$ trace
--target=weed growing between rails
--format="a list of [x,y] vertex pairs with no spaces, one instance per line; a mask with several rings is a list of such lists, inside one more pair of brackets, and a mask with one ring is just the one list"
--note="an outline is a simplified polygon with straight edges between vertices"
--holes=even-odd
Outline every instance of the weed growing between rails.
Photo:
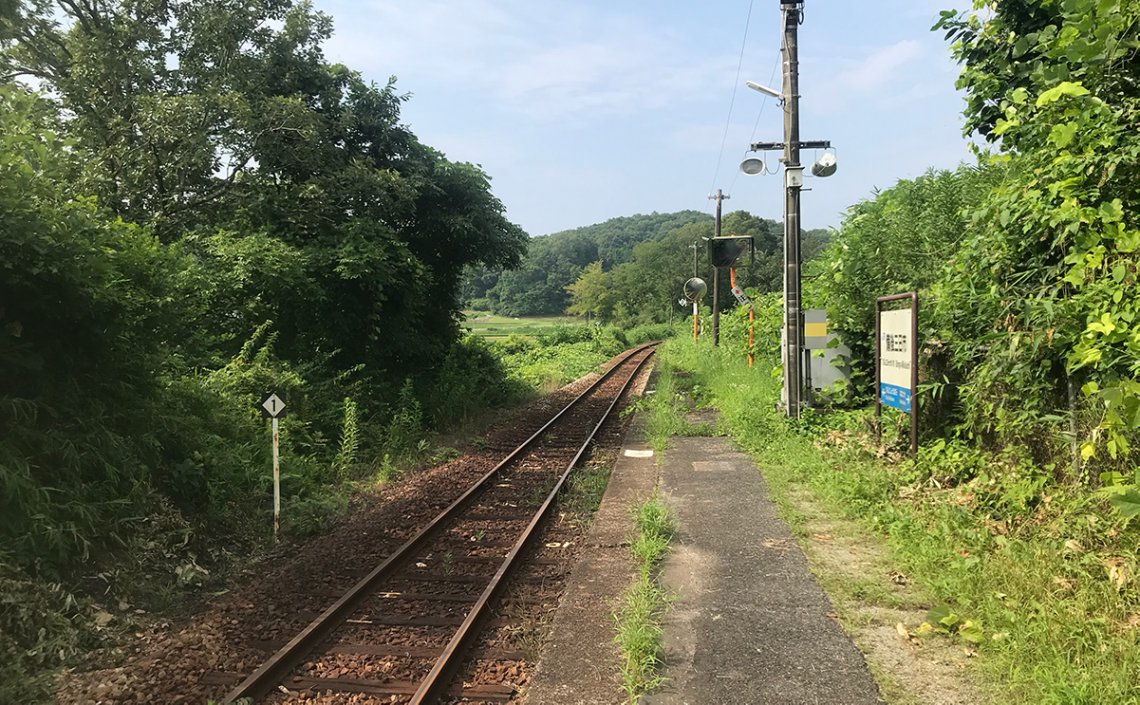
[[1049,468],[1038,468],[1012,451],[989,456],[955,443],[935,443],[922,450],[916,462],[886,454],[872,444],[864,411],[811,415],[795,424],[774,410],[780,384],[767,367],[749,370],[736,352],[713,351],[705,344],[674,338],[658,352],[663,363],[694,371],[694,378],[721,412],[721,426],[756,459],[783,510],[790,511],[789,494],[805,485],[831,514],[856,519],[886,542],[898,567],[931,599],[929,616],[919,638],[947,638],[973,655],[997,702],[1058,705],[1077,703],[1140,703],[1140,590],[1138,586],[1140,523],[1113,510],[1108,498],[1055,482]]
[[651,497],[634,509],[635,536],[630,548],[639,570],[638,576],[622,596],[620,606],[614,616],[617,632],[615,641],[621,653],[621,682],[631,704],[639,702],[641,696],[660,685],[664,680],[659,670],[663,662],[663,630],[662,623],[668,604],[668,598],[658,579],[659,566],[665,557],[676,528],[672,514],[662,502],[659,494],[656,490]]
[[718,433],[714,426],[708,423],[692,423],[684,417],[689,408],[688,399],[700,397],[700,388],[695,388],[690,375],[669,361],[657,359],[651,390],[628,409],[630,413],[637,411],[645,413],[645,434],[648,443],[659,455],[665,451],[671,438],[677,436],[712,436]]

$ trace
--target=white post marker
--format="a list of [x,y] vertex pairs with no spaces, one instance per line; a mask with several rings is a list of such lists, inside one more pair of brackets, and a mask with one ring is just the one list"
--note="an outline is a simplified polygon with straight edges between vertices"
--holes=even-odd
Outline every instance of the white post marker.
[[278,417],[271,418],[272,432],[273,483],[274,501],[274,539],[277,540],[279,531],[280,499],[279,445],[279,428]]
[[271,418],[272,441],[274,512],[274,539],[277,540],[279,529],[280,501],[279,443],[279,419],[285,415],[285,403],[281,396],[274,392],[268,392],[262,398],[259,405],[262,416]]

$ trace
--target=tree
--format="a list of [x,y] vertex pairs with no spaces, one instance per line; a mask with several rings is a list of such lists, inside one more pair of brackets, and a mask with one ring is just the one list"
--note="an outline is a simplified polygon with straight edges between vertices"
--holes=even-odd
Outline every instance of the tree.
[[51,3],[41,0],[24,5],[19,16],[2,24],[7,46],[0,56],[4,71],[40,78],[58,97],[59,109],[73,116],[66,128],[82,156],[76,187],[125,220],[149,227],[166,243],[179,243],[207,269],[197,275],[213,305],[202,307],[193,325],[217,331],[234,352],[266,319],[276,322],[278,352],[289,359],[309,359],[325,350],[341,370],[363,363],[373,371],[429,368],[438,363],[458,337],[459,274],[466,266],[509,267],[517,264],[525,247],[525,233],[504,218],[502,204],[490,193],[488,177],[475,165],[451,163],[399,124],[400,96],[393,80],[381,88],[366,82],[355,71],[325,61],[320,45],[332,34],[331,21],[306,3],[289,0],[178,0],[160,3]]
[[[260,427],[253,410],[255,394],[279,385],[293,392],[282,452],[291,460],[297,492],[320,488],[320,467],[344,419],[344,397],[351,396],[372,429],[361,452],[377,451],[379,433],[408,383],[424,398],[440,399],[425,388],[479,358],[459,346],[459,273],[468,265],[498,268],[516,265],[526,246],[526,234],[507,220],[485,174],[475,165],[451,162],[399,123],[402,101],[393,81],[378,87],[324,58],[320,45],[332,32],[328,18],[293,0],[81,1],[0,3],[0,71],[9,79],[0,90],[0,210],[5,226],[0,232],[0,422],[6,430],[0,449],[0,535],[26,566],[46,556],[45,571],[130,534],[129,517],[178,511],[219,532],[244,520],[250,500],[262,490]],[[17,89],[12,77],[38,78],[44,93]],[[424,414],[442,421],[447,415],[434,407]]]
[[584,315],[588,318],[592,315],[603,323],[611,321],[614,310],[614,297],[612,289],[612,276],[603,270],[601,261],[596,261],[585,268],[575,282],[567,287],[572,302],[566,311],[571,314]]

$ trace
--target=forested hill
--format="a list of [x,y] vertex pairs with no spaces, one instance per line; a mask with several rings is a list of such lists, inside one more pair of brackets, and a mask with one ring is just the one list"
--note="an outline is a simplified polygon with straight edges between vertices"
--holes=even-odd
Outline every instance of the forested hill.
[[[569,287],[587,274],[593,280],[604,279],[605,299],[586,306],[591,314],[628,323],[667,320],[683,280],[693,274],[693,244],[698,242],[698,269],[701,277],[709,274],[703,239],[713,236],[714,218],[706,213],[687,210],[666,214],[654,213],[615,218],[601,223],[531,239],[528,252],[518,269],[471,268],[464,277],[463,292],[469,307],[513,316],[562,314],[572,305]],[[738,210],[724,215],[722,233],[754,236],[757,252],[756,263],[740,272],[742,285],[765,291],[779,290],[782,273],[782,224]],[[810,230],[803,233],[803,259],[810,260],[827,243],[828,231]],[[724,305],[732,300],[726,289]]]
[[527,255],[517,269],[510,270],[479,268],[470,270],[465,277],[463,291],[470,307],[494,311],[506,315],[551,315],[564,313],[570,302],[566,287],[576,281],[584,268],[597,260],[607,269],[632,260],[635,246],[642,242],[662,240],[670,233],[692,223],[713,222],[711,215],[697,211],[686,210],[667,214],[656,213],[618,217],[600,223],[532,238]]

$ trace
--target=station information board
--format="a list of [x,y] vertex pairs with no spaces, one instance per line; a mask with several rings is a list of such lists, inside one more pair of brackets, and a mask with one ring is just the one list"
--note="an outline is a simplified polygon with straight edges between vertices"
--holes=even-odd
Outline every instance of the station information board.
[[913,343],[911,336],[913,309],[907,308],[880,312],[879,353],[879,394],[881,403],[907,413],[912,413],[912,398],[915,391],[912,387]]
[[[876,298],[876,415],[881,418],[881,408],[885,405],[911,415],[911,452],[916,455],[918,429],[916,399],[918,380],[918,321],[919,305],[916,291]],[[899,309],[899,304],[910,304]],[[879,425],[881,438],[881,421]]]

